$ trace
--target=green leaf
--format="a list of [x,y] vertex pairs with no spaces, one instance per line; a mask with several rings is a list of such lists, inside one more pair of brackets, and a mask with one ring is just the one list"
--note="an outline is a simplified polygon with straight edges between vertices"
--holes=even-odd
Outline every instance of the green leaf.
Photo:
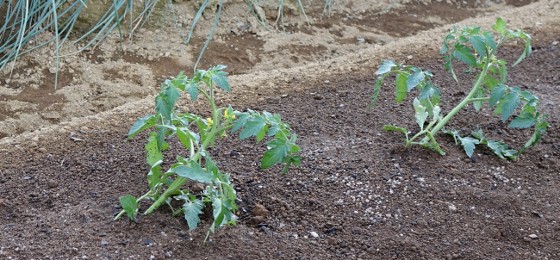
[[413,89],[425,80],[425,76],[424,72],[417,68],[413,68],[413,74],[409,76],[406,82],[407,87],[407,91],[409,91]]
[[225,211],[224,205],[223,204],[222,199],[215,197],[213,199],[212,197],[213,215],[214,220],[210,230],[213,233],[216,227],[220,227],[223,226]]
[[371,99],[370,103],[370,107],[374,107],[377,101],[382,83],[385,77],[385,75],[381,76],[378,76],[378,77],[374,85],[373,93]]
[[174,167],[173,167],[167,172],[171,172],[176,174],[181,177],[190,179],[198,182],[205,183],[212,183],[212,175],[207,172],[197,163],[193,161],[191,161],[190,166],[184,165],[178,165]]
[[156,117],[153,115],[149,115],[140,118],[135,122],[129,131],[128,136],[129,140],[135,136],[139,133],[151,127],[156,125]]
[[409,75],[405,72],[402,72],[397,75],[396,80],[395,99],[397,103],[401,102],[406,98],[407,94],[407,80]]
[[415,115],[416,121],[422,131],[424,127],[424,124],[428,116],[428,112],[426,112],[426,107],[422,105],[418,99],[416,97],[413,102],[413,106],[415,111]]
[[163,155],[160,150],[158,146],[158,141],[156,137],[156,133],[155,132],[151,132],[147,142],[145,146],[145,149],[147,153],[146,157],[147,163],[151,166],[155,166],[153,165],[159,164],[159,162],[163,160]]
[[[191,145],[194,144],[198,144],[200,138],[198,134],[192,131],[191,131],[187,128],[178,128],[177,127],[176,132],[177,137],[184,147],[188,149],[191,149]],[[192,144],[191,143],[192,140]]]
[[477,64],[476,59],[471,52],[471,50],[467,47],[463,45],[457,44],[456,43],[455,50],[452,55],[459,60],[465,63],[471,67],[476,67]]
[[124,195],[119,198],[119,199],[121,206],[131,220],[135,220],[134,219],[138,205],[138,204],[135,197],[131,195]]
[[249,118],[249,113],[245,113],[236,111],[235,116],[236,114],[237,119],[234,121],[234,125],[232,128],[231,132],[233,133],[237,131],[243,127],[246,123]]
[[227,73],[222,71],[218,71],[211,75],[212,82],[218,86],[220,88],[227,92],[231,92],[231,88],[226,76],[227,76]]
[[512,128],[516,128],[523,129],[531,127],[536,124],[537,120],[538,119],[531,114],[526,113],[519,116],[512,120],[508,126],[508,127]]
[[263,155],[261,162],[261,168],[266,169],[271,167],[276,164],[281,163],[288,154],[290,150],[290,146],[286,142],[286,140],[275,139],[267,143],[268,149]]
[[192,101],[196,101],[198,96],[198,92],[199,90],[197,84],[192,80],[187,84],[186,89],[186,90],[189,94],[189,97],[190,95]]
[[266,123],[263,117],[257,114],[253,114],[247,121],[244,125],[244,127],[242,131],[241,129],[240,135],[240,139],[242,140],[248,138],[252,136],[256,136],[262,130]]
[[504,122],[512,115],[516,108],[520,105],[521,101],[519,97],[516,93],[509,93],[499,102],[502,103],[501,109],[502,121]]
[[164,118],[169,120],[171,117],[171,113],[175,106],[176,102],[180,96],[180,92],[174,86],[166,85],[160,93],[156,98],[156,112],[164,117]]
[[391,71],[393,67],[397,66],[394,61],[390,60],[384,60],[375,73],[375,75],[383,75]]
[[516,159],[518,154],[516,150],[510,149],[509,148],[506,144],[500,141],[488,140],[486,145],[499,157],[502,159]]
[[261,142],[263,140],[267,133],[269,127],[267,126],[269,125],[265,125],[261,130],[256,136],[256,140],[257,142]]
[[469,40],[480,57],[483,58],[486,56],[486,47],[485,40],[482,36],[474,35],[476,36],[472,36]]
[[549,123],[544,120],[549,116],[545,115],[541,117],[543,118],[539,118],[537,124],[536,122],[535,130],[532,136],[531,137],[523,147],[520,152],[520,154],[525,152],[525,150],[532,147],[537,143],[539,142],[542,137],[546,132],[549,126]]
[[476,139],[469,137],[460,137],[459,140],[464,149],[465,153],[467,154],[469,158],[471,158],[474,152],[475,146],[480,143],[480,141]]
[[490,106],[495,107],[502,98],[506,92],[507,88],[508,87],[502,84],[498,84],[493,90],[490,98],[489,101]]
[[[473,103],[473,107],[474,107],[476,111],[480,111],[481,107],[482,109],[483,101],[474,101]],[[473,97],[474,98],[480,98],[484,97],[484,88],[483,90],[482,88],[478,90]]]
[[198,199],[193,199],[195,200],[186,200],[184,204],[183,205],[184,217],[187,222],[190,231],[191,230],[195,230],[198,225],[200,221],[199,215],[202,213],[202,208],[203,210],[204,205],[202,201]]
[[419,95],[419,99],[423,100],[424,99],[429,99],[433,106],[439,104],[441,96],[439,89],[430,82],[428,81],[426,85],[422,90]]
[[503,36],[505,35],[507,31],[506,24],[503,20],[502,18],[498,18],[496,22],[492,27],[493,29],[501,35]]
[[408,130],[405,128],[399,127],[392,125],[384,125],[383,128],[383,130],[388,131],[400,132],[406,135],[408,134]]
[[516,61],[512,66],[515,66],[527,57],[532,53],[531,41],[531,37],[527,34],[523,32],[519,32],[520,36],[521,39],[524,40],[524,50],[517,60]]

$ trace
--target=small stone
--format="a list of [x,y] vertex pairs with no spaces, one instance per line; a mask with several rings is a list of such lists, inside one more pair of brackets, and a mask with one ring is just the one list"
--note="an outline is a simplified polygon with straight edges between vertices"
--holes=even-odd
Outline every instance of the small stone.
[[406,57],[408,61],[409,60],[410,60],[414,57],[411,55],[409,55]]
[[253,216],[257,216],[264,217],[268,216],[269,212],[267,208],[266,210],[266,207],[260,204],[256,204],[252,211],[251,212]]
[[283,94],[282,93],[281,98],[285,98],[288,97],[288,94]]
[[318,238],[319,237],[318,233],[314,232],[316,231],[311,231],[310,234],[313,238]]
[[196,183],[192,185],[191,191],[195,193],[202,192],[205,188],[204,184],[200,183]]
[[532,239],[538,239],[538,235],[536,234],[530,234],[528,237]]
[[553,40],[552,45],[558,45],[559,42],[558,41],[554,41]]
[[457,212],[457,207],[455,205],[451,204],[450,205],[449,203],[448,208],[451,213],[453,213]]
[[263,223],[264,221],[264,217],[262,216],[254,216],[256,217],[252,217],[248,222],[250,225],[257,226]]
[[104,246],[108,245],[109,243],[104,239],[101,240],[101,245]]
[[47,183],[47,187],[53,189],[51,188],[55,188],[58,187],[58,183],[54,181],[50,181]]

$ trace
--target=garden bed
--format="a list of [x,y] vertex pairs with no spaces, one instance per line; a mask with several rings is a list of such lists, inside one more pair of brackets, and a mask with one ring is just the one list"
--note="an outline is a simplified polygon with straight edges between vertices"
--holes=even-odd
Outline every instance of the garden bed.
[[[373,109],[367,107],[375,80],[374,69],[382,58],[390,57],[431,70],[442,89],[443,110],[447,111],[469,90],[467,86],[458,87],[442,68],[435,45],[428,37],[437,34],[438,43],[444,29],[429,31],[378,49],[363,50],[336,60],[290,69],[235,76],[232,81],[234,94],[223,97],[241,111],[246,108],[280,113],[298,134],[302,152],[302,165],[281,176],[279,167],[264,171],[259,170],[259,155],[266,147],[233,138],[225,139],[210,150],[221,169],[231,173],[239,198],[239,222],[237,226],[218,231],[206,244],[202,243],[211,220],[209,216],[203,216],[200,228],[189,233],[185,220],[171,217],[165,206],[135,223],[124,219],[113,221],[113,216],[119,212],[118,197],[124,194],[140,195],[146,191],[146,171],[143,137],[126,140],[128,129],[138,116],[149,113],[152,99],[138,101],[95,116],[54,125],[37,132],[3,139],[0,145],[0,216],[1,221],[0,256],[7,258],[113,258],[236,259],[286,258],[315,259],[337,258],[470,259],[502,258],[507,259],[554,258],[560,256],[560,175],[559,96],[560,20],[544,2],[502,14],[515,27],[523,23],[516,18],[542,11],[539,24],[530,24],[523,28],[534,37],[534,53],[522,63],[510,70],[509,84],[532,90],[540,98],[543,111],[550,114],[551,127],[540,143],[516,161],[501,160],[485,149],[478,149],[470,160],[451,138],[440,136],[441,145],[448,153],[445,157],[422,149],[403,149],[401,135],[382,131],[383,124],[398,122],[414,130],[411,103],[394,104],[392,89],[383,87],[377,106]],[[529,136],[509,129],[489,112],[475,113],[472,109],[463,111],[451,122],[451,127],[467,130],[482,126],[492,137],[508,141],[519,147]],[[505,47],[503,53],[510,64],[519,54],[519,48]],[[467,21],[488,26],[492,18]]]

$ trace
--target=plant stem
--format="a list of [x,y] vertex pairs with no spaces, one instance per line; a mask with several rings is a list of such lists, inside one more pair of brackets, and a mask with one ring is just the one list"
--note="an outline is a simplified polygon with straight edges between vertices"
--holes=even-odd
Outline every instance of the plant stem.
[[482,71],[468,95],[454,108],[437,124],[434,127],[430,132],[431,136],[435,136],[439,130],[440,130],[460,111],[469,103],[477,100],[477,98],[471,98],[476,94],[483,83],[487,73],[488,69],[490,66],[490,59],[488,58],[485,63]]
[[[209,93],[202,92],[206,97],[211,105],[213,121],[212,128],[197,152],[189,158],[192,161],[198,162],[202,156],[201,151],[205,151],[206,149],[211,143],[215,136],[223,128],[218,128],[220,121],[220,116],[217,110],[214,100],[214,93],[213,88],[211,85]],[[186,183],[188,179],[184,177],[177,177],[173,182],[157,200],[146,210],[144,214],[146,215],[151,213],[161,206],[164,202]]]

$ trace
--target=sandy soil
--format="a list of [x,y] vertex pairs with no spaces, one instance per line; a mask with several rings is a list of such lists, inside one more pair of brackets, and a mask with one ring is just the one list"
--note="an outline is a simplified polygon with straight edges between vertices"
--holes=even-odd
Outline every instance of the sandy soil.
[[[196,36],[189,45],[184,45],[183,40],[194,14],[193,2],[186,1],[165,9],[166,13],[156,14],[150,27],[136,32],[133,39],[120,44],[115,35],[92,51],[76,55],[65,56],[62,60],[57,89],[54,88],[54,51],[47,48],[19,60],[12,74],[7,70],[3,71],[0,83],[0,138],[13,135],[66,121],[72,118],[93,115],[146,97],[157,92],[162,79],[177,74],[179,70],[191,71],[200,49],[213,20],[212,10],[208,10],[196,31]],[[469,17],[481,16],[499,10],[505,10],[530,2],[521,0],[503,1],[472,1],[467,3],[451,1],[335,1],[332,16],[324,16],[322,1],[310,1],[307,11],[311,24],[307,23],[291,2],[287,1],[284,26],[268,29],[260,25],[241,1],[226,1],[220,26],[199,67],[204,68],[218,64],[228,65],[231,74],[269,74],[279,70],[293,68],[327,61],[363,50],[377,50],[382,46],[395,44],[399,38],[413,35],[421,31],[460,21]],[[264,1],[262,7],[272,25],[276,18],[275,4]],[[66,45],[62,53],[69,54],[76,52],[76,46]],[[339,67],[353,66],[352,62]],[[308,72],[309,77],[319,76]],[[441,37],[433,33],[434,38]]]

